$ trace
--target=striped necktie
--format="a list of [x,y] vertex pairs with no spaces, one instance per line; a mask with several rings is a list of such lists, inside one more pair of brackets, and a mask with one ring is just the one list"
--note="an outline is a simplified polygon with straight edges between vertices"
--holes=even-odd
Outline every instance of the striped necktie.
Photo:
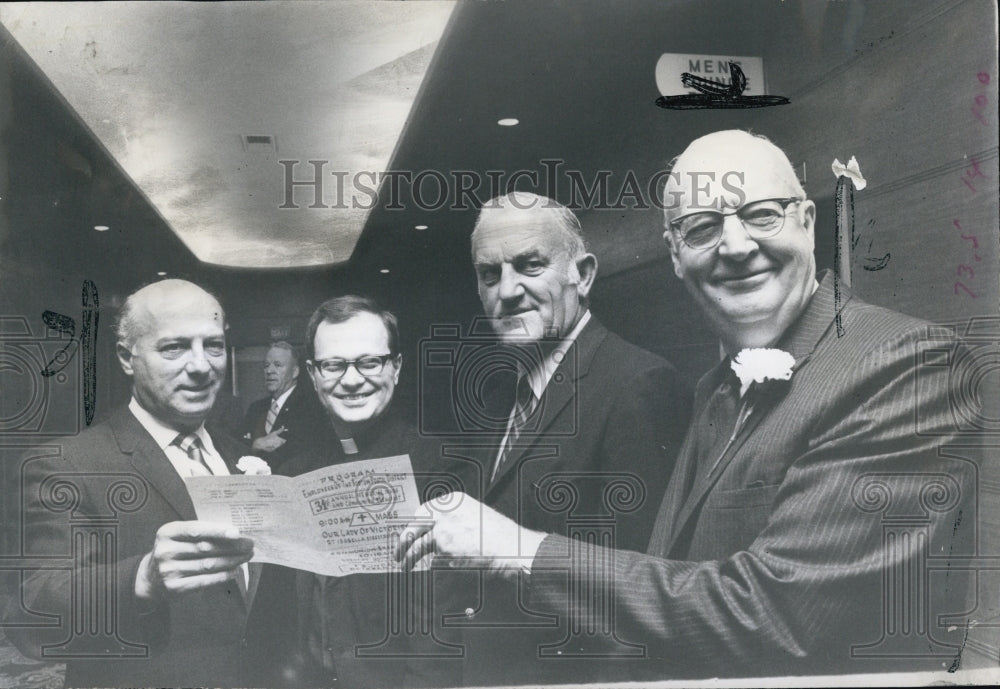
[[183,434],[179,434],[173,443],[185,452],[190,460],[197,466],[192,468],[193,475],[214,475],[205,460],[202,449],[200,440],[197,435],[192,434],[188,435]]
[[511,425],[493,472],[493,481],[498,476],[502,467],[512,453],[514,445],[527,426],[529,421],[538,408],[538,401],[532,389],[527,375],[522,375],[518,378],[516,396]]
[[265,433],[270,433],[280,411],[280,407],[276,399],[273,399],[267,414],[265,424]]

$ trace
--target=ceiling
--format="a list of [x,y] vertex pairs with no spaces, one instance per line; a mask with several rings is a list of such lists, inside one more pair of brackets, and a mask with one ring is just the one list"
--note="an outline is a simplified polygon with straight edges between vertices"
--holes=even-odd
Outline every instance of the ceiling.
[[[717,128],[744,127],[780,135],[769,128],[780,109],[682,112],[657,109],[656,63],[664,52],[763,57],[768,92],[797,100],[825,78],[873,51],[891,26],[899,33],[933,8],[906,13],[907,2],[784,2],[777,0],[733,0],[728,2],[563,0],[449,3],[348,0],[333,2],[209,3],[0,3],[0,20],[48,81],[131,186],[96,197],[89,223],[111,226],[113,232],[138,233],[149,217],[129,214],[143,199],[164,227],[204,264],[243,269],[344,268],[355,278],[393,283],[402,292],[419,283],[441,283],[426,294],[473,294],[467,242],[478,206],[493,195],[489,173],[501,171],[500,184],[510,183],[516,170],[530,173],[515,183],[578,207],[588,241],[599,258],[602,279],[665,258],[657,209],[581,203],[568,181],[573,174],[587,186],[606,173],[612,203],[631,173],[643,187],[688,140]],[[426,177],[421,205],[404,183],[395,206],[386,190],[370,210],[373,192],[350,185],[356,179],[373,190],[378,186],[367,174],[388,170]],[[283,160],[296,162],[291,174],[297,182],[313,178],[313,160],[321,163],[322,194],[305,184],[288,191]],[[471,173],[479,184],[467,201],[457,203],[455,174]],[[174,272],[167,255],[143,256],[159,272]],[[432,173],[444,175],[449,189],[442,205],[433,206],[438,179]],[[101,156],[83,152],[84,167],[103,168]],[[549,183],[545,161],[559,161],[556,184]],[[830,183],[809,190],[814,197],[832,194]],[[498,127],[500,118],[518,119],[515,127]],[[270,137],[271,144],[257,144],[247,137]],[[74,142],[78,151],[90,151],[87,141]],[[341,193],[334,172],[345,176]]]
[[[351,188],[356,171],[385,171],[454,4],[448,0],[411,3],[350,0],[337,2],[253,3],[21,3],[0,5],[0,20],[182,241],[202,262],[237,267],[290,267],[341,263],[350,257],[368,214],[372,195]],[[345,180],[344,198],[359,197],[359,203],[323,215],[310,210],[312,189],[298,190],[285,202],[284,167],[278,160],[302,161],[288,168],[297,180],[313,178],[309,160],[323,161],[328,204],[337,204],[334,171],[353,171]]]

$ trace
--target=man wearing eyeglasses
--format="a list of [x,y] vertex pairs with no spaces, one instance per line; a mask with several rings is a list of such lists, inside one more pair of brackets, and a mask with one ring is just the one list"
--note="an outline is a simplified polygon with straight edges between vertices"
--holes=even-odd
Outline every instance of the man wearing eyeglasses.
[[[368,297],[347,295],[328,299],[315,310],[308,323],[306,336],[307,374],[325,412],[325,422],[311,429],[315,437],[307,450],[287,463],[288,474],[294,475],[337,464],[409,453],[419,490],[434,458],[424,450],[411,416],[393,400],[403,363],[396,316]],[[390,632],[390,610],[387,604],[387,580],[399,574],[355,574],[341,577],[323,576],[300,571],[291,579],[297,601],[286,599],[289,611],[298,613],[295,657],[281,680],[304,686],[385,687],[423,683],[452,684],[446,673],[458,665],[425,664],[403,657],[360,655],[357,647],[380,644]],[[288,581],[287,570],[273,568],[264,582],[272,591]],[[407,610],[402,615],[420,614]],[[408,646],[407,653],[418,652]],[[427,576],[419,572],[409,576]]]
[[[462,508],[445,512],[428,503],[434,526],[413,524],[402,534],[398,554],[407,566],[429,551],[511,576],[530,571],[529,609],[569,616],[578,624],[612,609],[622,639],[642,645],[648,658],[634,663],[632,678],[815,674],[948,669],[960,653],[962,626],[938,616],[974,608],[962,599],[968,580],[953,570],[948,580],[930,576],[925,558],[970,553],[974,467],[957,452],[944,453],[941,446],[956,439],[958,430],[950,412],[948,354],[929,344],[927,323],[853,298],[844,287],[837,300],[831,273],[817,274],[813,253],[816,212],[783,152],[766,139],[740,131],[722,131],[697,139],[675,160],[665,192],[677,201],[666,210],[665,233],[674,268],[720,338],[723,360],[701,379],[695,397],[695,416],[660,508],[646,554],[608,550],[525,529],[467,497]],[[460,537],[471,518],[494,536],[482,544]],[[499,557],[512,541],[520,544],[521,559]],[[575,591],[607,591],[596,603]]]

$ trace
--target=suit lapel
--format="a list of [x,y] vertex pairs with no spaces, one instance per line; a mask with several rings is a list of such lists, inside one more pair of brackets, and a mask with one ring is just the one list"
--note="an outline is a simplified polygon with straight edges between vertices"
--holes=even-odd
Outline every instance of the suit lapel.
[[[733,440],[726,448],[721,457],[705,457],[702,461],[714,463],[718,460],[718,465],[700,477],[669,523],[670,533],[666,548],[662,552],[670,552],[676,545],[688,522],[699,511],[703,500],[725,471],[750,436],[781,398],[787,393],[788,385],[782,384],[778,390],[751,390],[749,394],[758,398],[752,402],[749,415],[737,431]],[[820,284],[802,315],[786,332],[775,346],[792,354],[795,359],[793,373],[805,365],[822,336],[832,327],[838,312],[834,301],[832,272],[823,271]],[[684,463],[686,471],[698,471],[697,459],[689,455]],[[852,295],[848,293],[841,295],[840,310],[846,305]],[[718,370],[714,369],[705,377],[712,376],[717,386],[720,381]],[[697,452],[697,448],[688,448],[686,443],[684,454]]]
[[[567,376],[569,384],[553,385],[551,379],[545,389],[540,401],[541,417],[537,427],[528,432],[522,433],[510,455],[499,470],[494,480],[488,483],[490,491],[519,464],[521,459],[538,441],[545,434],[562,411],[575,398],[579,381],[586,376],[598,348],[607,336],[607,331],[592,315],[590,320],[580,333],[553,374],[553,379],[560,375]],[[500,445],[504,441],[502,436],[493,448],[492,458],[494,462]],[[488,467],[491,472],[493,467],[492,462]]]
[[137,473],[144,477],[147,482],[175,511],[180,520],[196,519],[194,507],[182,480],[165,454],[148,433],[126,407],[118,411],[109,421],[120,450],[128,459]]

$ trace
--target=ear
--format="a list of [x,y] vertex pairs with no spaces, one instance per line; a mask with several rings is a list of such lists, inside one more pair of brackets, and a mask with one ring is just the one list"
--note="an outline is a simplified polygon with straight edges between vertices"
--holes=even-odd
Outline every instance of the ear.
[[398,384],[402,363],[402,354],[398,354],[393,361],[395,371],[394,374],[394,384]]
[[314,390],[319,394],[320,392],[316,379],[317,378],[316,373],[315,366],[311,360],[307,360],[305,365],[307,370],[308,376]]
[[294,363],[293,366],[293,379],[298,379],[300,374],[300,369],[298,363]]
[[116,354],[123,371],[127,376],[131,377],[134,371],[132,363],[132,353],[130,348],[126,346],[124,342],[120,341],[116,343]]
[[799,204],[800,222],[807,234],[814,243],[815,239],[814,231],[816,214],[816,207],[814,202],[807,199]]
[[678,254],[678,248],[676,244],[675,238],[671,229],[667,228],[663,233],[663,237],[668,247],[670,252],[675,274],[678,278],[683,279],[683,273]]
[[592,254],[588,253],[579,257],[576,261],[576,265],[579,276],[579,281],[577,285],[578,296],[582,299],[587,297],[596,277],[598,267],[597,258]]

